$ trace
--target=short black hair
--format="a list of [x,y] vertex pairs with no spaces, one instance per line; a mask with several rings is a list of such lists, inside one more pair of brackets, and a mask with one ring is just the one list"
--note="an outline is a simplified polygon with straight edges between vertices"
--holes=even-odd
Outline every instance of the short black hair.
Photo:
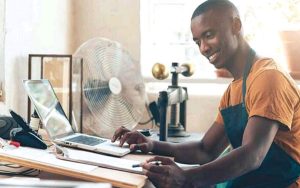
[[222,8],[235,10],[237,13],[238,11],[236,7],[233,3],[228,0],[206,0],[206,1],[199,5],[194,11],[192,15],[191,20],[196,17],[213,8],[220,7]]

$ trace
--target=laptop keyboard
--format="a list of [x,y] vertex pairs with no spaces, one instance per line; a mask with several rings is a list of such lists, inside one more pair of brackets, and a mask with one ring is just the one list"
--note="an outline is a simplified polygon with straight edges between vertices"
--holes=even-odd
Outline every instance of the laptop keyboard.
[[67,141],[78,143],[84,144],[88,145],[93,146],[97,145],[106,141],[106,140],[101,139],[99,138],[91,137],[80,135],[66,140]]

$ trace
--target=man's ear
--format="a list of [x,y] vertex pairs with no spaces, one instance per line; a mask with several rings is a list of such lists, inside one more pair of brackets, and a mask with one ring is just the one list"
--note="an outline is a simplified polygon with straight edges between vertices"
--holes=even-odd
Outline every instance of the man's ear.
[[242,31],[242,23],[240,19],[241,18],[235,17],[234,16],[233,21],[232,28],[233,34],[240,34]]

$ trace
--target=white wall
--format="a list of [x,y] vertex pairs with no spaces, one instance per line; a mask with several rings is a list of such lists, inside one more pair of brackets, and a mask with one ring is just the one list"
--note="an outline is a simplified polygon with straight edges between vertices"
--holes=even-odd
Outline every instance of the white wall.
[[5,31],[5,75],[6,85],[5,89],[7,94],[5,103],[8,108],[14,109],[25,117],[27,110],[27,98],[24,92],[21,80],[28,78],[27,72],[28,54],[33,53],[59,53],[57,54],[71,53],[70,44],[72,33],[72,26],[70,21],[71,17],[71,0],[25,0],[6,0]]
[[75,0],[74,3],[74,35],[73,40],[75,49],[88,39],[96,37],[103,37],[111,39],[120,42],[123,46],[131,55],[135,60],[140,60],[140,17],[139,0],[91,0],[87,1],[85,0]]

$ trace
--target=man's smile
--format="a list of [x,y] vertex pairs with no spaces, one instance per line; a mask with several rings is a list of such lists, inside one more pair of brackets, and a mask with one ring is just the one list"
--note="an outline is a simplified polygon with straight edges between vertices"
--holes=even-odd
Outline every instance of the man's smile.
[[213,55],[208,56],[208,60],[209,60],[211,64],[214,64],[216,60],[219,56],[220,55],[220,51],[218,51],[212,54]]

